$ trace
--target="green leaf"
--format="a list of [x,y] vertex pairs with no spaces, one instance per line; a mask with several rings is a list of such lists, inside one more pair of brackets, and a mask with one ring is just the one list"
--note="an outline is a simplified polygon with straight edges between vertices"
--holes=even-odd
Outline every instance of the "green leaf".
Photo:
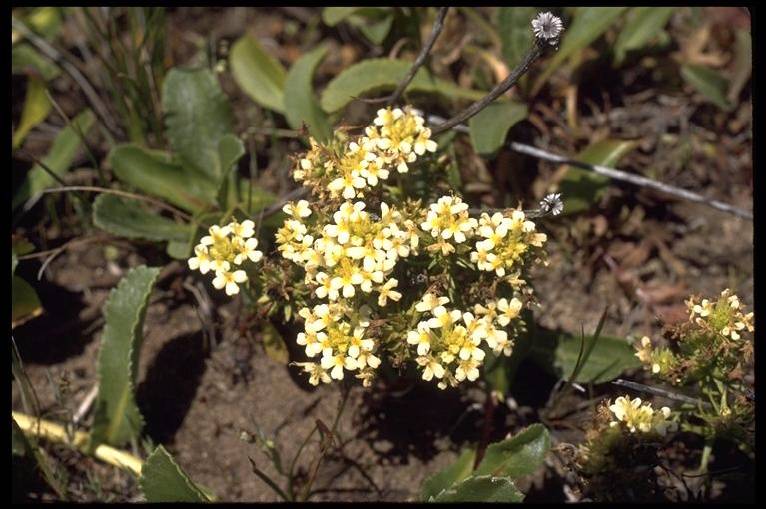
[[749,30],[743,29],[737,29],[735,32],[735,57],[734,68],[727,96],[727,100],[733,104],[737,102],[737,99],[741,91],[747,83],[752,73],[753,62],[752,57],[752,38]]
[[493,103],[473,117],[469,121],[470,138],[476,152],[483,155],[495,153],[504,143],[508,130],[514,125],[527,117],[527,105],[516,102],[507,101]]
[[244,35],[232,46],[230,56],[230,65],[235,80],[247,95],[257,103],[265,107],[284,114],[284,85],[286,77],[286,72],[284,68],[279,62],[264,51],[256,39],[248,35]]
[[725,111],[729,111],[732,107],[726,97],[728,82],[723,76],[714,70],[705,66],[688,64],[681,67],[681,74],[682,78],[709,101]]
[[[595,343],[588,358],[573,381],[580,383],[605,383],[618,377],[626,370],[639,367],[640,363],[636,357],[634,348],[622,338],[601,335]],[[538,328],[539,333],[532,348],[532,359],[542,367],[561,377],[569,377],[574,371],[581,348],[581,337],[564,332],[545,331]],[[592,336],[585,336],[586,345],[592,341]]]
[[[329,83],[321,95],[321,106],[327,112],[334,112],[340,110],[355,98],[370,93],[395,89],[398,84],[408,71],[412,64],[408,61],[379,58],[362,61],[344,70]],[[444,97],[477,100],[484,97],[485,93],[477,90],[465,89],[447,81],[434,78],[425,68],[421,67],[406,90],[412,92],[422,92],[439,94]]]
[[[578,213],[589,209],[602,195],[611,180],[605,176],[597,174],[591,171],[570,166],[559,185],[559,189],[562,194],[564,205],[563,215]],[[580,152],[574,159],[591,164],[611,167],[616,165],[620,159],[634,149],[637,145],[636,141],[625,140],[607,139],[591,144]]]
[[206,494],[206,490],[194,483],[175,461],[162,445],[159,445],[155,451],[148,457],[143,467],[139,483],[147,502],[153,503],[162,502],[211,502],[213,498]]
[[52,40],[58,32],[62,24],[62,17],[59,7],[39,7],[34,9],[25,17],[25,21],[33,31],[43,36],[45,39]]
[[110,163],[116,176],[121,180],[148,194],[161,198],[188,211],[199,212],[213,206],[216,201],[217,184],[207,176],[190,168],[185,168],[169,162],[135,144],[127,144],[114,147],[108,157]]
[[284,88],[286,96],[291,98],[285,104],[285,111],[288,122],[293,129],[300,129],[304,121],[308,126],[309,132],[321,143],[329,141],[332,135],[332,128],[327,116],[320,106],[318,101],[313,92],[312,80],[315,69],[324,57],[329,49],[327,46],[320,46],[302,56],[291,68],[287,75]]
[[14,275],[12,278],[12,328],[13,328],[25,322],[42,314],[42,306],[36,292],[32,286],[20,277]]
[[163,83],[163,106],[166,116],[166,133],[172,147],[184,167],[192,167],[218,183],[227,168],[222,168],[219,156],[219,143],[223,137],[232,134],[232,114],[227,99],[222,92],[216,77],[209,69],[189,70],[174,68],[167,75]]
[[547,67],[537,79],[533,88],[533,94],[537,93],[544,83],[557,68],[567,59],[589,45],[610,28],[610,27],[627,7],[579,7],[570,27],[567,27],[562,36],[561,47],[547,63]]
[[280,364],[286,365],[289,361],[289,353],[284,339],[275,327],[269,322],[264,322],[261,331],[261,335],[265,352],[271,359]]
[[[250,185],[249,180],[244,178],[239,180],[239,188],[240,204],[243,209],[253,216],[254,222],[258,217],[258,212],[262,209],[271,205],[276,202],[277,196],[269,191],[254,184],[251,192]],[[251,202],[251,208],[248,210],[249,201],[249,197]],[[228,207],[234,206],[234,203],[229,203]],[[283,220],[280,220],[278,224],[282,224]]]
[[232,134],[224,136],[220,141],[218,146],[219,158],[224,172],[223,177],[220,181],[220,185],[218,193],[218,202],[224,209],[232,206],[226,204],[234,204],[239,203],[240,199],[237,193],[238,189],[236,183],[239,178],[237,174],[236,165],[239,160],[245,153],[245,149],[241,139]]
[[110,194],[102,194],[95,199],[93,210],[93,220],[95,225],[103,230],[118,236],[159,241],[174,241],[187,242],[191,232],[191,225],[178,223],[142,208],[141,204],[138,200],[126,199]]
[[499,7],[497,26],[502,45],[502,54],[505,61],[511,68],[515,67],[521,60],[526,51],[529,49],[533,41],[530,23],[537,13],[538,9],[531,7]]
[[350,22],[359,29],[364,36],[374,44],[379,45],[383,43],[390,32],[394,18],[394,14],[390,14],[377,21],[368,22],[362,21],[355,21],[356,18],[352,18]]
[[475,450],[471,449],[465,449],[454,462],[429,478],[423,483],[421,495],[422,500],[427,501],[432,497],[436,496],[441,492],[469,476],[472,472],[475,459]]
[[489,445],[481,462],[473,474],[480,475],[490,474],[496,476],[506,476],[513,480],[529,475],[537,471],[543,464],[545,456],[550,446],[550,437],[546,428],[541,424],[533,424],[510,438]]
[[[54,174],[61,176],[69,169],[81,145],[81,136],[78,129],[85,137],[96,119],[90,110],[85,110],[72,120],[71,124],[60,131],[56,137],[48,154],[42,161]],[[27,174],[21,186],[13,199],[12,208],[15,209],[20,205],[30,200],[28,207],[39,198],[41,192],[55,183],[55,179],[51,176],[39,165],[35,165]]]
[[92,448],[103,442],[119,447],[132,439],[138,438],[145,422],[135,401],[135,388],[140,348],[143,341],[143,322],[152,288],[161,269],[140,266],[130,270],[122,279],[116,288],[111,291],[105,306],[105,326],[99,354],[98,370],[100,379],[90,444]]
[[351,16],[355,14],[363,15],[374,15],[383,12],[387,12],[388,9],[376,7],[325,7],[322,12],[322,19],[325,24],[332,27]]
[[619,33],[614,46],[615,60],[615,65],[621,65],[628,51],[642,48],[660,33],[677,7],[636,7],[630,9],[626,15],[626,24]]
[[506,477],[494,477],[490,475],[475,475],[469,477],[450,488],[441,492],[431,501],[436,502],[502,502],[506,503],[519,502],[523,501],[524,495],[517,489],[512,480]]
[[50,81],[61,74],[61,69],[55,64],[42,55],[33,47],[26,42],[22,42],[14,46],[12,50],[12,74],[25,74],[30,72],[30,70],[39,73],[45,81]]
[[46,87],[45,83],[41,78],[31,75],[28,81],[27,92],[19,123],[13,135],[12,144],[14,149],[21,145],[28,132],[47,117],[51,110],[52,106],[46,94]]

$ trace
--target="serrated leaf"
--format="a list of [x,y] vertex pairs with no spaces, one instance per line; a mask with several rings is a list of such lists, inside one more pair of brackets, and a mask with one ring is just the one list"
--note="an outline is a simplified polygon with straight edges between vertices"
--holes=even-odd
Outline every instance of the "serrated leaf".
[[619,16],[624,12],[627,7],[578,7],[570,27],[567,27],[562,36],[561,46],[551,59],[546,64],[546,68],[537,79],[533,88],[533,95],[537,93],[553,72],[568,58],[589,45],[610,28]]
[[147,502],[153,503],[164,502],[210,502],[211,498],[206,494],[204,489],[194,483],[161,444],[147,459],[143,466],[139,483]]
[[[570,166],[559,185],[564,203],[563,215],[578,213],[588,209],[600,198],[610,181],[608,177],[586,170]],[[637,145],[636,141],[626,140],[607,139],[591,144],[576,155],[574,159],[591,164],[611,167],[617,164],[621,158],[634,149]]]
[[12,329],[25,322],[42,314],[43,309],[37,293],[31,285],[19,276],[13,275],[12,280]]
[[135,401],[135,388],[138,366],[139,353],[143,340],[143,322],[152,288],[161,269],[140,266],[130,270],[122,279],[116,288],[111,291],[104,308],[105,324],[98,361],[99,387],[95,407],[94,421],[90,439],[90,448],[105,443],[120,447],[132,439],[138,438],[145,422]]
[[162,159],[150,151],[133,144],[128,144],[114,147],[108,157],[111,166],[116,176],[121,180],[148,194],[161,198],[190,212],[199,212],[215,205],[216,200],[217,184],[205,175],[190,168],[185,168]]
[[126,199],[110,194],[102,194],[95,199],[93,210],[93,219],[95,226],[115,235],[130,238],[135,238],[159,241],[180,241],[187,242],[191,232],[191,225],[178,223],[142,208],[141,203],[137,200]]
[[18,126],[13,134],[12,145],[14,149],[21,145],[29,131],[46,118],[50,112],[52,106],[46,94],[46,87],[45,83],[41,78],[31,75],[28,81],[27,91]]
[[232,134],[232,113],[226,97],[223,93],[215,76],[209,69],[190,70],[174,68],[166,76],[163,83],[162,102],[166,117],[166,136],[184,168],[192,168],[218,182],[227,168],[222,168],[219,156],[219,143],[223,137]]
[[533,41],[533,36],[530,23],[537,13],[538,9],[531,7],[499,7],[497,23],[502,45],[502,54],[505,61],[511,68],[515,67],[521,60],[526,51],[529,49]]
[[421,496],[422,500],[427,501],[432,497],[435,497],[444,490],[448,489],[454,484],[468,477],[472,472],[475,459],[475,450],[471,449],[465,449],[454,462],[429,478],[423,483]]
[[638,49],[644,46],[659,34],[665,26],[676,9],[675,7],[636,7],[630,9],[626,15],[625,25],[619,33],[614,46],[615,60],[615,65],[621,65],[628,51]]
[[506,101],[491,104],[469,120],[469,126],[470,138],[476,152],[483,155],[495,153],[504,143],[508,130],[514,125],[527,117],[527,105],[518,102]]
[[523,501],[524,495],[517,489],[512,480],[506,477],[494,477],[490,475],[484,475],[478,476],[474,475],[469,477],[450,488],[439,493],[431,502],[502,502],[506,503],[519,502]]
[[473,475],[483,475],[504,476],[514,480],[535,473],[543,464],[545,456],[550,447],[550,437],[546,428],[541,424],[533,424],[510,438],[489,445],[481,462],[475,471]]
[[[627,370],[639,367],[640,363],[635,356],[635,350],[622,338],[600,335],[593,348],[587,360],[573,381],[579,383],[605,383],[618,377]],[[565,332],[545,331],[540,329],[532,348],[532,359],[542,367],[560,377],[569,377],[573,372],[580,354],[581,344],[581,338]],[[586,343],[591,341],[592,336],[585,336]]]
[[249,35],[244,35],[232,46],[230,54],[230,65],[235,80],[247,95],[257,103],[265,107],[284,114],[284,85],[286,77],[286,72],[283,66],[275,59],[265,52],[257,40]]
[[720,74],[714,70],[705,66],[688,64],[682,66],[680,71],[682,78],[706,99],[720,108],[726,111],[730,110],[732,106],[726,98],[726,94],[728,87],[728,81]]
[[300,129],[304,121],[308,126],[309,132],[321,143],[329,141],[332,135],[332,128],[326,114],[322,109],[314,94],[312,82],[314,71],[326,54],[329,48],[325,46],[321,46],[303,55],[291,68],[287,75],[284,88],[286,96],[291,98],[285,102],[285,111],[288,122],[293,129]]
[[[362,61],[344,70],[329,83],[321,95],[321,106],[327,112],[335,112],[342,108],[355,98],[371,93],[389,90],[393,91],[412,65],[411,61],[377,58]],[[485,93],[477,90],[465,89],[447,81],[435,78],[425,68],[421,67],[405,91],[439,94],[444,97],[477,100],[484,97]]]
[[[72,120],[71,125],[62,129],[56,137],[48,154],[42,161],[54,174],[60,176],[70,169],[71,165],[81,146],[81,137],[80,132],[86,137],[96,118],[90,110],[85,110]],[[30,200],[30,205],[38,199],[42,191],[56,183],[55,179],[50,175],[39,165],[35,165],[26,175],[25,179],[13,199],[12,208],[15,209],[20,205]]]

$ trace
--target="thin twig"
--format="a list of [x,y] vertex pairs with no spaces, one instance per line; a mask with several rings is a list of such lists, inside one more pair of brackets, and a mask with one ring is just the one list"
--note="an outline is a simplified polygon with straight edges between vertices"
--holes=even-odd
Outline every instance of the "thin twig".
[[618,386],[625,387],[638,391],[655,395],[681,402],[711,407],[710,403],[678,393],[627,380],[621,379],[615,379],[611,383]]
[[729,213],[748,220],[753,220],[752,212],[720,201],[703,196],[693,192],[660,182],[638,175],[599,165],[594,165],[562,156],[528,145],[512,141],[509,146],[511,150],[545,160],[579,167],[613,179],[626,182],[643,187],[648,187],[686,200],[704,204],[721,211]]
[[[643,187],[649,187],[658,191],[683,199],[706,205],[718,210],[729,213],[748,220],[753,220],[752,212],[720,201],[708,198],[693,192],[631,173],[600,165],[595,165],[556,154],[527,144],[516,142],[511,142],[507,145],[511,150],[547,161],[575,166],[607,177],[611,179],[626,182]],[[463,124],[452,126],[457,131],[463,133],[469,133],[469,128]],[[441,117],[429,114],[428,121],[444,121]]]
[[69,61],[68,57],[48,43],[48,42],[34,34],[25,24],[13,17],[12,18],[12,27],[20,32],[40,51],[48,58],[64,69],[81,88],[86,97],[100,119],[109,132],[116,138],[122,137],[122,133],[120,128],[112,123],[111,118],[108,113],[105,105],[93,87],[87,79],[72,62]]
[[435,135],[445,131],[466,121],[481,111],[496,99],[512,87],[529,69],[532,64],[538,57],[542,55],[544,48],[548,45],[545,41],[535,38],[531,47],[524,56],[521,61],[502,82],[498,83],[486,96],[472,104],[461,112],[444,122],[432,128],[432,134]]
[[146,196],[124,191],[113,189],[94,186],[63,186],[56,188],[52,188],[42,191],[43,194],[48,193],[76,191],[83,191],[96,192],[108,194],[112,194],[148,202],[172,213],[188,221],[192,221],[192,216],[176,208],[161,201]]
[[419,68],[423,65],[435,42],[442,30],[444,25],[444,21],[449,7],[441,7],[434,23],[430,34],[419,54],[408,72],[388,99],[387,105],[390,106],[396,102],[414,77]]

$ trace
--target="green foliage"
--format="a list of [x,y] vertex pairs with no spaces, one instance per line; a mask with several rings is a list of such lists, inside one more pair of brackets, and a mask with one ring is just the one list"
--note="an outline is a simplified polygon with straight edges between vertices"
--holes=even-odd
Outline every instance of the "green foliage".
[[152,288],[161,269],[139,266],[131,270],[125,275],[116,288],[112,290],[105,306],[105,326],[99,355],[98,368],[100,378],[90,445],[94,447],[101,443],[121,446],[130,440],[138,437],[144,424],[143,418],[136,404],[134,393],[138,366],[139,353],[143,338],[142,331],[145,313]]
[[570,27],[566,28],[565,34],[562,38],[561,47],[547,63],[547,67],[537,79],[533,88],[533,94],[538,92],[542,85],[563,62],[588,46],[611,27],[620,15],[625,11],[626,7],[578,7]]
[[[60,176],[69,170],[80,147],[82,140],[81,136],[86,136],[96,118],[90,110],[85,110],[72,120],[71,125],[61,130],[56,137],[48,154],[42,161],[55,175]],[[36,201],[39,197],[41,192],[55,183],[54,177],[50,175],[39,165],[35,165],[26,175],[24,181],[14,197],[12,204],[13,210],[29,200]]]
[[551,445],[548,430],[542,424],[535,424],[526,428],[510,438],[489,445],[478,467],[474,471],[475,451],[465,450],[454,463],[425,481],[421,494],[422,500],[436,502],[478,501],[485,502],[519,502],[523,500],[523,494],[514,486],[514,481],[533,473],[542,465],[546,454]]
[[731,110],[732,106],[726,97],[726,93],[728,88],[728,81],[716,71],[708,67],[700,65],[688,64],[682,66],[680,71],[681,77],[708,101],[725,111]]
[[12,327],[13,327],[39,315],[42,313],[42,305],[36,292],[32,286],[19,276],[12,275]]
[[327,7],[323,9],[322,16],[323,22],[329,26],[334,26],[344,20],[356,28],[369,40],[373,43],[378,45],[383,43],[391,29],[394,18],[394,14],[392,8],[388,7]]
[[[377,58],[362,61],[344,70],[329,83],[321,95],[321,107],[328,112],[334,112],[340,110],[357,97],[376,92],[393,91],[411,67],[412,63],[404,60],[398,60]],[[484,93],[476,90],[464,89],[450,82],[435,78],[426,69],[421,67],[405,91],[438,94],[447,98],[477,100],[483,97]]]
[[[602,195],[609,184],[609,178],[590,171],[570,166],[559,187],[564,199],[564,206],[563,215],[578,213],[589,209]],[[594,165],[613,166],[617,164],[621,158],[634,149],[637,145],[636,141],[625,140],[608,139],[593,143],[580,152],[574,159]]]
[[284,67],[264,50],[255,38],[245,34],[232,46],[230,54],[230,65],[235,80],[238,84],[249,97],[262,106],[280,113],[285,113],[284,100],[284,90],[286,75]]
[[206,490],[194,483],[175,461],[162,445],[159,445],[147,459],[143,467],[139,483],[147,501],[151,503],[166,502],[189,502],[196,503],[213,501],[213,497],[206,493]]
[[469,120],[470,139],[477,153],[482,154],[493,154],[503,145],[508,131],[511,127],[527,117],[527,104],[509,101],[491,104]]
[[[623,372],[641,366],[635,355],[635,351],[624,339],[616,337],[599,335],[598,340],[593,343],[593,336],[582,337],[562,332],[544,331],[540,330],[532,348],[531,357],[542,367],[561,377],[569,377],[572,373],[576,374],[573,382],[584,383],[604,383],[619,377]],[[586,345],[593,345],[590,353],[580,367],[579,372],[574,373],[579,360],[583,358],[583,339]]]
[[494,477],[490,475],[475,475],[467,478],[440,493],[430,501],[435,502],[491,502],[514,503],[523,501],[524,495],[517,489],[512,480],[506,477]]
[[31,74],[32,72],[39,73],[45,81],[50,81],[60,75],[61,69],[43,56],[31,45],[24,42],[20,42],[13,47],[11,55],[12,65],[12,74]]
[[241,156],[244,152],[241,142],[235,137],[233,141],[227,138],[232,135],[232,113],[227,100],[222,91],[214,74],[209,69],[189,70],[174,68],[167,75],[163,85],[163,107],[166,117],[166,135],[176,156],[183,167],[195,170],[216,182],[220,181],[223,175],[239,157],[230,157],[231,149],[227,151],[227,156],[224,160],[219,150],[219,143],[239,143]]
[[524,54],[532,44],[533,36],[530,27],[530,21],[534,18],[538,11],[535,7],[499,7],[497,20],[498,30],[502,44],[502,54],[506,63],[512,68],[520,62]]
[[114,146],[108,157],[110,163],[116,176],[121,180],[133,186],[147,194],[161,198],[185,210],[192,212],[200,212],[215,205],[218,184],[200,172],[174,164],[143,148],[132,144]]
[[143,209],[139,201],[123,198],[109,194],[102,194],[95,200],[93,210],[93,219],[96,226],[112,234],[124,237],[161,241],[174,241],[183,242],[188,241],[191,233],[190,225],[178,223]]
[[28,81],[27,92],[19,123],[13,135],[12,141],[12,145],[14,149],[20,146],[26,136],[32,128],[47,118],[52,106],[46,94],[46,86],[44,81],[38,77],[31,75]]
[[619,33],[614,46],[614,61],[617,66],[622,64],[628,51],[642,48],[661,32],[677,8],[673,7],[636,7],[630,9],[626,15],[626,24]]
[[309,129],[309,133],[322,143],[328,142],[332,136],[332,126],[326,114],[322,109],[313,91],[312,80],[315,69],[327,53],[328,46],[320,46],[302,56],[291,68],[287,75],[285,82],[285,95],[291,99],[285,102],[285,111],[288,122],[293,129],[300,129],[305,121]]

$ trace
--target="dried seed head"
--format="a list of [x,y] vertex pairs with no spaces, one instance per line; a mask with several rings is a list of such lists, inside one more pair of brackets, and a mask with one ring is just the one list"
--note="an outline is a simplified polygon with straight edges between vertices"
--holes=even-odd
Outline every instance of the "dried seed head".
[[540,13],[533,19],[531,23],[535,37],[541,39],[548,41],[552,45],[557,44],[560,34],[564,29],[561,19],[548,12]]
[[541,201],[539,205],[541,210],[546,213],[549,213],[554,216],[559,215],[563,210],[563,202],[561,199],[561,193],[552,193],[545,196]]

